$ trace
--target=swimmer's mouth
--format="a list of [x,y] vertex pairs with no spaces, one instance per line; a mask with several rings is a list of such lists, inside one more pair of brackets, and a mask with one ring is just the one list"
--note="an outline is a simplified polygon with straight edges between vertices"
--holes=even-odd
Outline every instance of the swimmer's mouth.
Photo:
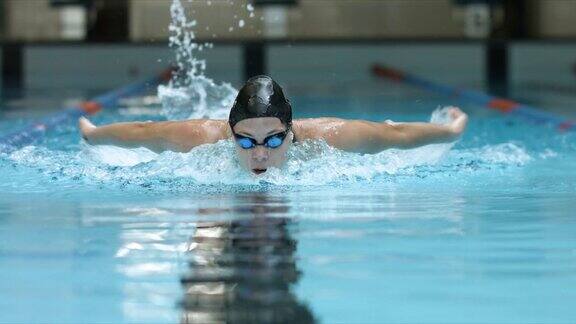
[[258,175],[263,173],[267,171],[267,169],[252,169],[252,172]]

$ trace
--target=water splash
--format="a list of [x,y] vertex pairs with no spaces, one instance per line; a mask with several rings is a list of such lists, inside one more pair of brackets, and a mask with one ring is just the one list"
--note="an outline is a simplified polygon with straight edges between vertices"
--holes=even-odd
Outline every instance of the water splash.
[[184,8],[180,0],[173,0],[170,8],[170,12],[172,20],[169,26],[169,45],[175,52],[177,68],[177,72],[173,77],[170,84],[175,87],[186,87],[191,83],[196,76],[203,75],[206,67],[206,61],[197,58],[197,53],[199,45],[195,41],[194,27],[198,24],[196,20],[189,21]]
[[[453,143],[429,145],[409,150],[388,150],[378,154],[368,155],[344,152],[329,146],[325,141],[307,141],[293,145],[289,151],[286,165],[281,169],[271,169],[263,175],[255,176],[241,169],[237,160],[233,141],[224,140],[217,143],[199,146],[187,153],[166,152],[157,154],[145,149],[126,149],[110,146],[92,146],[82,143],[80,151],[65,151],[51,150],[41,147],[27,147],[5,156],[4,159],[16,165],[36,170],[53,180],[74,181],[83,184],[96,184],[108,187],[127,187],[144,188],[156,191],[190,190],[201,185],[231,185],[235,187],[245,185],[278,185],[282,186],[305,185],[309,186],[340,185],[354,183],[385,183],[404,179],[418,179],[437,176],[450,176],[460,174],[476,174],[482,170],[517,168],[537,159],[539,154],[531,154],[521,144],[509,142],[466,149],[452,149]],[[446,110],[439,110],[433,114],[431,120],[437,122],[443,118]]]
[[158,91],[158,95],[162,103],[162,112],[169,120],[198,119],[204,118],[217,119],[227,119],[230,108],[234,101],[237,94],[237,90],[227,83],[217,84],[211,79],[202,75],[198,75],[193,78],[188,86],[184,87],[177,87],[171,84],[167,86],[159,86]]
[[254,10],[255,9],[253,5],[250,3],[246,5],[246,8],[249,13],[249,18],[253,18],[255,17]]
[[26,147],[9,155],[8,160],[20,166],[25,166],[38,171],[53,180],[74,180],[89,184],[103,184],[110,187],[121,186],[143,187],[158,190],[189,190],[198,185],[260,185],[264,184],[321,186],[325,185],[388,181],[404,177],[417,178],[432,176],[436,173],[455,174],[483,169],[489,170],[497,166],[501,168],[522,166],[532,159],[522,147],[508,143],[471,150],[449,150],[449,145],[432,145],[406,151],[392,150],[373,155],[364,155],[344,152],[333,148],[321,141],[300,143],[289,150],[289,160],[283,169],[271,169],[262,176],[254,176],[241,169],[235,156],[233,142],[223,141],[216,144],[199,146],[188,153],[165,152],[158,154],[142,149],[124,149],[108,146],[84,146],[81,152],[52,151],[39,147]]
[[170,10],[172,20],[169,27],[170,35],[169,41],[170,47],[174,49],[178,71],[167,86],[161,85],[158,89],[158,95],[162,104],[162,113],[167,118],[173,120],[204,118],[222,119],[227,117],[228,112],[238,92],[228,83],[218,84],[205,75],[206,61],[198,58],[198,53],[206,47],[210,48],[211,44],[207,46],[196,43],[194,29],[197,25],[196,20],[188,20],[186,12],[180,0],[173,0]]

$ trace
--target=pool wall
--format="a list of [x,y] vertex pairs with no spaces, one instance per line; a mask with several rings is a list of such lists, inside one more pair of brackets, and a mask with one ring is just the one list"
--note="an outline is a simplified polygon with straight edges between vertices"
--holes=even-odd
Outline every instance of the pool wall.
[[[270,73],[280,80],[289,83],[306,82],[316,82],[339,83],[357,82],[368,83],[375,81],[369,72],[370,66],[376,62],[381,62],[425,75],[432,75],[445,82],[449,82],[470,84],[475,86],[482,85],[484,81],[483,74],[484,65],[483,54],[483,47],[479,44],[413,44],[399,45],[395,44],[377,45],[272,45],[269,51],[269,61]],[[454,73],[441,73],[447,67],[453,69]],[[326,72],[316,73],[320,70]]]
[[[3,77],[0,77],[0,94],[2,94],[2,89],[4,88],[3,85]],[[3,51],[1,46],[0,49],[0,62],[3,62]],[[1,72],[0,74],[1,76]]]
[[[316,83],[344,85],[350,82],[374,83],[378,81],[369,74],[369,67],[377,62],[416,74],[432,78],[436,81],[471,87],[483,88],[485,81],[485,44],[481,42],[404,42],[379,44],[357,43],[270,43],[267,47],[267,65],[269,73],[285,84]],[[117,87],[154,73],[173,62],[173,53],[164,43],[148,44],[36,44],[24,45],[23,52],[24,87],[29,88],[64,88],[68,87],[106,89]],[[576,42],[551,42],[518,42],[510,45],[510,79],[512,83],[536,82],[575,83],[576,79],[574,71]],[[217,81],[227,81],[236,86],[242,81],[243,57],[242,43],[215,44],[213,49],[201,52],[199,56],[208,58],[207,75]]]
[[562,83],[567,83],[576,84],[576,43],[552,43],[544,44],[525,42],[520,42],[511,47],[510,56],[510,74],[512,83],[539,82]]
[[[58,88],[72,86],[86,88],[113,88],[156,73],[172,63],[174,55],[166,45],[150,46],[118,45],[46,46],[37,45],[26,48],[25,53],[25,86],[29,88]],[[232,48],[226,46],[213,49],[210,53],[211,65],[208,71],[209,74],[214,74],[224,80],[239,81],[240,61],[239,48]]]

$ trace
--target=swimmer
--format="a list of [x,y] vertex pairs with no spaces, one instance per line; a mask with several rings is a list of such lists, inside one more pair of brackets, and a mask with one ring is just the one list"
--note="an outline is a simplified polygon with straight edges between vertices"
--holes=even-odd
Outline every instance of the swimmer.
[[324,140],[332,147],[346,151],[368,154],[374,154],[390,148],[407,149],[434,143],[452,142],[459,138],[465,129],[469,117],[457,107],[448,108],[451,121],[447,124],[375,122],[362,120],[350,120],[335,118],[326,118],[292,119],[292,109],[280,86],[268,76],[256,76],[248,80],[240,90],[232,107],[228,120],[214,120],[206,119],[179,121],[118,123],[97,127],[84,117],[80,118],[79,125],[83,138],[91,145],[107,144],[130,148],[143,147],[159,153],[163,151],[187,152],[197,146],[234,138],[236,151],[241,166],[255,174],[262,174],[272,167],[280,168],[287,158],[286,154],[292,143],[310,140]]

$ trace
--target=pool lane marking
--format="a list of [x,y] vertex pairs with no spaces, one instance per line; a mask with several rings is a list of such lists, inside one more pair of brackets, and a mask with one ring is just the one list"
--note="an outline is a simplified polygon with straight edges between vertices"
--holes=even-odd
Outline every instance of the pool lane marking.
[[98,113],[101,109],[102,111],[102,106],[100,103],[93,101],[85,101],[80,104],[79,107],[82,111],[89,115],[92,115]]
[[393,81],[408,84],[425,89],[429,91],[445,95],[450,97],[462,99],[478,104],[487,108],[507,114],[518,115],[535,123],[540,124],[548,123],[553,125],[560,131],[572,131],[576,130],[576,122],[554,114],[544,111],[541,109],[514,101],[509,99],[496,97],[482,92],[455,87],[439,83],[416,76],[402,71],[376,64],[372,66],[372,73],[376,76],[389,79]]
[[516,109],[520,106],[520,104],[511,100],[499,98],[496,98],[491,100],[488,104],[490,108],[498,110],[504,113],[509,113]]
[[35,121],[16,131],[0,137],[0,151],[14,149],[31,143],[35,140],[45,135],[47,131],[58,126],[65,122],[76,119],[83,116],[96,114],[103,109],[115,106],[119,100],[125,97],[136,95],[162,83],[169,81],[173,73],[173,69],[166,69],[165,71],[151,78],[133,83],[100,95],[90,100],[82,102],[76,106],[65,108],[61,111],[47,116]]

